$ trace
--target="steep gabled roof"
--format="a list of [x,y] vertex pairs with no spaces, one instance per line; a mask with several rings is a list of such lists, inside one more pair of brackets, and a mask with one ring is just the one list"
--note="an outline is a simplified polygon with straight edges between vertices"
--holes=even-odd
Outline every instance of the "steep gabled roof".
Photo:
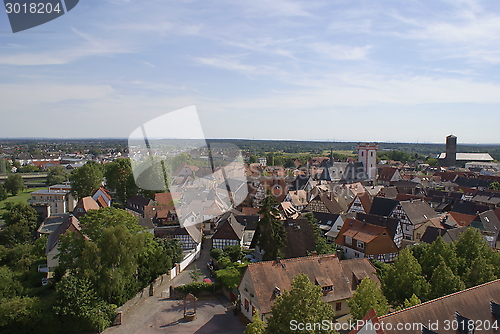
[[393,167],[383,167],[380,171],[378,176],[378,180],[380,181],[389,182],[391,181],[398,169]]
[[49,253],[56,246],[59,241],[60,237],[68,231],[81,231],[78,219],[74,216],[70,215],[63,223],[59,225],[55,231],[51,233],[47,241],[46,253]]
[[360,221],[369,223],[369,224],[381,226],[386,228],[388,232],[392,239],[395,237],[399,223],[399,219],[395,218],[390,218],[386,217],[360,213],[358,212],[356,215],[356,219]]
[[223,239],[236,240],[241,241],[243,237],[244,229],[245,231],[245,226],[238,222],[232,212],[226,219],[222,221],[217,228],[217,231],[212,235],[212,240],[219,239]]
[[411,200],[407,201],[400,202],[402,208],[408,217],[410,221],[413,225],[417,225],[425,222],[432,218],[439,216],[432,208],[429,204],[422,200]]
[[[273,304],[277,297],[274,292],[276,286],[282,291],[291,289],[291,284],[293,277],[301,273],[305,273],[312,283],[319,282],[333,284],[333,290],[326,292],[322,298],[325,302],[329,302],[346,299],[352,297],[353,291],[348,281],[352,277],[352,273],[344,274],[350,271],[350,266],[352,260],[346,260],[340,261],[336,255],[332,254],[326,255],[310,256],[273,261],[266,261],[249,264],[244,275],[249,275],[255,289],[255,296],[258,302],[258,306],[262,314],[266,314],[270,312]],[[364,271],[368,277],[378,282],[375,272],[376,270],[367,259],[358,259],[351,266],[353,269]]]
[[371,208],[369,212],[369,213],[373,215],[384,216],[389,216],[393,211],[399,203],[399,201],[391,199],[380,197],[375,197],[373,200]]
[[285,247],[281,250],[286,258],[292,258],[305,256],[316,250],[315,238],[314,233],[307,219],[303,218],[297,219],[288,219],[284,222],[284,226],[286,234]]
[[[457,313],[463,317],[472,320],[476,325],[480,320],[483,324],[488,320],[491,324],[496,320],[496,316],[492,312],[491,301],[499,305],[500,301],[500,279],[458,292],[425,302],[421,304],[379,317],[379,320],[385,324],[384,328],[386,334],[421,334],[420,328],[416,328],[403,331],[396,329],[397,324],[422,324],[426,325],[437,322],[440,324],[438,334],[455,334],[459,332],[451,327],[446,329],[444,325],[448,320],[451,324],[456,320],[455,315]],[[476,332],[487,333],[496,333],[498,332],[490,326],[488,330],[484,329]],[[390,330],[388,324],[390,324],[394,327]]]

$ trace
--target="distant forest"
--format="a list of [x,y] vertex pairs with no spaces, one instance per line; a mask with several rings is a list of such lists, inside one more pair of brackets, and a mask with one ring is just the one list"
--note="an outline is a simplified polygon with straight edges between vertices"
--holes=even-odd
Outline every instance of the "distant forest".
[[[324,155],[331,150],[336,151],[351,152],[356,153],[357,142],[335,142],[301,141],[263,140],[229,139],[210,139],[206,141],[213,143],[227,143],[236,145],[244,152],[257,156],[265,156],[269,153],[299,154]],[[121,139],[9,139],[0,139],[0,153],[2,153],[2,147],[11,146],[16,147],[15,151],[26,153],[55,152],[66,152],[66,153],[78,151],[83,152],[91,150],[96,153],[99,151],[104,152],[114,151],[127,152],[127,139]],[[445,144],[411,143],[379,143],[379,144],[379,152],[400,151],[413,155],[432,157],[440,153],[445,151]],[[490,153],[495,160],[500,160],[500,144],[493,145],[481,144],[457,144],[457,152],[467,152],[472,153],[477,152]]]

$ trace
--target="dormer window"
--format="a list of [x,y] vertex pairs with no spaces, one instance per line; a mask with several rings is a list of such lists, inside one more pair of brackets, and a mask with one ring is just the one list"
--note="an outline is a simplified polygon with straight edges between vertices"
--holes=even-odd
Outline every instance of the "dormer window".
[[348,236],[344,236],[345,240],[345,244],[350,245],[352,244],[352,238]]
[[365,243],[361,241],[357,241],[356,244],[359,249],[364,249]]
[[330,286],[326,286],[322,287],[322,291],[323,293],[327,293],[334,290],[334,289],[333,285],[328,285]]

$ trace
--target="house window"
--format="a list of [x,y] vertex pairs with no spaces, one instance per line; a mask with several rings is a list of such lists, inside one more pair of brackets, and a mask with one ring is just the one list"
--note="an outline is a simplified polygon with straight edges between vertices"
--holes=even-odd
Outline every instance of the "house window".
[[249,310],[249,302],[246,298],[244,301],[245,308],[248,313]]
[[337,302],[335,308],[336,311],[341,311],[342,305],[342,303],[341,302]]
[[352,238],[348,236],[344,236],[345,240],[345,244],[350,245],[352,244]]
[[417,233],[416,235],[416,239],[419,240],[421,239],[421,233]]
[[364,249],[364,242],[358,241],[357,242],[357,247],[361,249]]

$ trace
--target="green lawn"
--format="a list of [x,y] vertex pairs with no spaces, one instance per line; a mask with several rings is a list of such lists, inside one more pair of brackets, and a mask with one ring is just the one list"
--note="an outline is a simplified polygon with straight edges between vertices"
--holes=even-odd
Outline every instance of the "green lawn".
[[30,188],[21,193],[14,197],[10,196],[5,200],[4,201],[0,201],[0,217],[5,212],[4,205],[5,202],[12,202],[17,203],[22,202],[26,202],[30,197],[31,192],[38,190],[45,189],[49,189],[47,188]]

